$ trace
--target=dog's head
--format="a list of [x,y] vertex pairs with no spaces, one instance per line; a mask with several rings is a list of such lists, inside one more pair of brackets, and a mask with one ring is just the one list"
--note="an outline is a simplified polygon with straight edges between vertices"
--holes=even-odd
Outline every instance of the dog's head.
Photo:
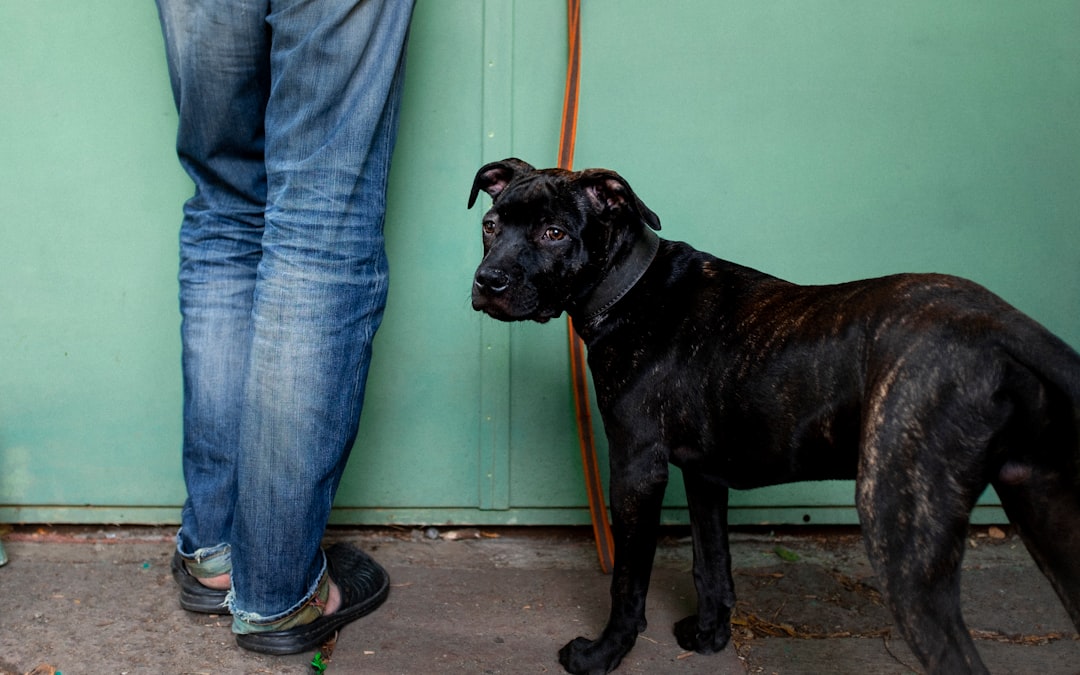
[[511,158],[485,165],[476,174],[467,204],[471,208],[481,190],[493,197],[493,204],[482,220],[484,256],[476,272],[472,292],[473,307],[497,319],[546,321],[584,302],[603,279],[629,255],[648,228],[660,230],[660,220],[635,194],[626,181],[612,170],[595,169],[573,172],[557,169],[537,169],[518,159]]

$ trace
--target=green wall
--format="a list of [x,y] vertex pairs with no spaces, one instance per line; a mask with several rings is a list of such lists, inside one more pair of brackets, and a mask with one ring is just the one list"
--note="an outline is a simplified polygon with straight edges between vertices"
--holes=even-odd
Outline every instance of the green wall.
[[[576,164],[618,169],[663,220],[663,234],[798,282],[821,283],[902,271],[942,271],[975,278],[1079,347],[1080,338],[1080,2],[1010,2],[691,1],[589,0],[583,10],[583,78]],[[180,389],[176,269],[179,208],[192,189],[172,154],[175,121],[155,12],[150,0],[0,1],[0,522],[175,522],[184,494],[179,465]],[[564,324],[498,324],[470,311],[468,286],[479,255],[479,210],[465,211],[468,187],[479,164],[513,154],[541,166],[554,163],[565,62],[565,3],[561,0],[419,0],[413,28],[405,103],[387,226],[393,281],[356,450],[338,496],[337,523],[587,523],[570,395]],[[736,522],[853,522],[850,483],[780,487],[736,495]],[[669,494],[669,520],[683,518],[677,481]],[[1001,517],[989,506],[978,518]]]

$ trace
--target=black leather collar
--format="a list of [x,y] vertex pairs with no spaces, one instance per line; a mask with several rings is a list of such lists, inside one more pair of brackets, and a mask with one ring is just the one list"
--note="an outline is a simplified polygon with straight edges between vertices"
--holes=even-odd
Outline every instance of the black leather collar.
[[609,270],[590,295],[579,304],[579,312],[583,320],[588,321],[609,309],[629,291],[641,278],[656,256],[659,247],[660,239],[656,233],[645,226],[642,234],[635,243],[627,258],[616,267]]

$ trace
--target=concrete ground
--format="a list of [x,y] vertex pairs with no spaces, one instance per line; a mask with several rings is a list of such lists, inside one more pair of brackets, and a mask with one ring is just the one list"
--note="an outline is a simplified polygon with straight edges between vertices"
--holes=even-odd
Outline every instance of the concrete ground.
[[[608,578],[599,571],[589,532],[583,529],[383,529],[332,529],[327,540],[348,540],[364,547],[386,566],[392,577],[391,597],[379,611],[346,627],[329,649],[327,673],[403,674],[452,673],[561,673],[555,653],[576,635],[596,636],[608,615]],[[169,571],[173,532],[164,528],[28,527],[0,530],[10,563],[0,569],[0,674],[78,674],[313,673],[314,652],[288,657],[264,657],[237,648],[227,618],[192,614],[180,609]],[[733,549],[738,602],[733,643],[722,653],[707,657],[682,651],[671,634],[672,623],[693,611],[690,541],[683,532],[669,530],[661,541],[648,606],[649,626],[617,672],[626,674],[767,673],[917,673],[916,664],[882,606],[857,533],[851,529],[795,529],[779,532],[735,531]],[[971,533],[964,572],[964,613],[992,673],[1080,673],[1080,642],[1060,603],[1015,536],[999,529],[975,528]]]

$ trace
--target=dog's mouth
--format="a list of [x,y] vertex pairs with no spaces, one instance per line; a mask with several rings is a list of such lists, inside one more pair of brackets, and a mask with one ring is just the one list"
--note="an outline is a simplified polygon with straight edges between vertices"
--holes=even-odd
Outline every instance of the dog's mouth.
[[474,286],[472,297],[472,306],[474,310],[480,311],[497,320],[508,322],[519,321],[534,321],[540,323],[544,323],[560,315],[562,311],[542,308],[535,293],[523,298],[506,293],[494,294],[484,293]]

